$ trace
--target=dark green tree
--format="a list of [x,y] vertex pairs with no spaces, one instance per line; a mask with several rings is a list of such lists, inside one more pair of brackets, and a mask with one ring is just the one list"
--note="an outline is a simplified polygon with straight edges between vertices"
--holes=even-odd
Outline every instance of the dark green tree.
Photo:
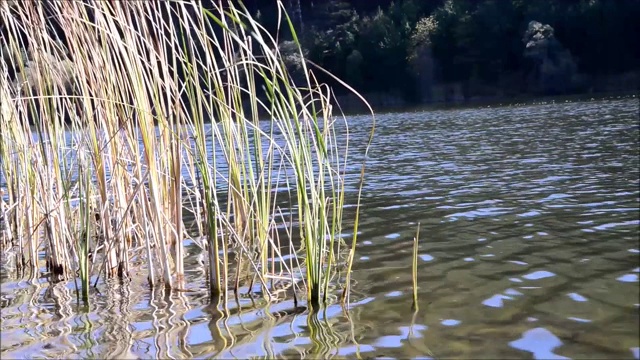
[[[640,0],[377,0],[359,1],[337,0],[283,0],[300,35],[309,59],[351,84],[364,93],[376,92],[402,94],[407,99],[429,102],[431,89],[455,84],[470,96],[512,95],[534,91],[541,94],[582,90],[594,88],[588,84],[613,75],[638,71],[637,60],[640,56],[640,47],[635,45],[640,28]],[[526,51],[523,41],[531,20],[554,28],[553,45],[549,47],[545,57],[540,57],[541,43]],[[274,31],[277,18],[275,0],[244,0],[259,13],[265,26]],[[278,34],[281,41],[291,40],[286,34]],[[322,81],[331,82],[330,78],[320,76]]]

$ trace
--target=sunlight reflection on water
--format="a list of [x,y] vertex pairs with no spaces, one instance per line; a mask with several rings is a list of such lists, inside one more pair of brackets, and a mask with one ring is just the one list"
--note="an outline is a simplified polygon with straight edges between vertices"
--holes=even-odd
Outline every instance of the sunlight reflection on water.
[[569,358],[555,354],[553,350],[559,347],[563,344],[561,340],[547,329],[541,328],[537,328],[526,331],[521,338],[509,343],[511,346],[517,349],[529,352],[533,355],[534,359],[546,360],[551,359],[569,359]]

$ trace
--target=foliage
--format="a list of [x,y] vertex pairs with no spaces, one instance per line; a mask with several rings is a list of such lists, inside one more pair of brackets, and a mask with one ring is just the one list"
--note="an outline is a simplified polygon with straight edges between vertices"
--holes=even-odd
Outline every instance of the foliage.
[[[637,71],[636,59],[640,57],[640,47],[636,46],[635,34],[640,33],[640,1],[571,0],[565,1],[541,0],[447,0],[429,1],[407,0],[361,2],[340,0],[324,1],[299,1],[303,23],[314,25],[305,27],[303,47],[309,51],[309,59],[348,80],[361,91],[371,92],[402,93],[406,98],[420,101],[430,99],[424,95],[437,86],[455,83],[462,83],[469,95],[485,93],[489,87],[496,93],[559,93],[579,90],[577,81],[579,77],[596,80],[599,76]],[[553,52],[556,60],[544,62],[545,71],[541,71],[522,41],[532,20],[554,29]],[[256,4],[256,9],[268,6]]]
[[554,35],[554,29],[550,26],[532,20],[529,25],[523,39],[525,46],[525,57],[533,61],[532,74],[533,79],[538,83],[532,85],[539,91],[547,93],[552,92],[552,93],[563,92],[570,83],[575,72],[575,64],[570,54],[557,40]]

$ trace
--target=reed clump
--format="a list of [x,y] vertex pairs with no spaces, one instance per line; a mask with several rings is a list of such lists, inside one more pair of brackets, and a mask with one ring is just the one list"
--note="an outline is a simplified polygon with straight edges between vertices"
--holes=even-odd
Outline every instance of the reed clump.
[[[206,262],[210,292],[214,299],[237,290],[243,277],[260,283],[264,296],[271,297],[274,281],[305,289],[306,298],[314,307],[325,300],[338,263],[336,258],[343,226],[344,189],[347,160],[348,125],[344,116],[335,116],[331,89],[315,80],[313,67],[302,61],[306,78],[301,84],[293,81],[278,49],[278,39],[267,32],[240,3],[224,1],[207,10],[192,1],[118,1],[1,2],[0,15],[3,24],[0,138],[1,169],[6,189],[3,206],[3,246],[16,255],[15,268],[20,276],[34,279],[46,272],[53,282],[80,278],[82,298],[88,302],[88,288],[103,278],[132,276],[131,258],[143,258],[150,285],[184,289],[184,238],[194,234],[184,221],[190,218],[208,254]],[[281,30],[291,33],[295,44],[299,44],[283,5],[279,2]],[[283,251],[290,249],[294,256],[284,260]],[[347,139],[336,139],[339,127]],[[282,209],[283,198],[290,202],[289,209]],[[353,253],[346,259],[350,269]],[[285,228],[286,239],[279,238]]]

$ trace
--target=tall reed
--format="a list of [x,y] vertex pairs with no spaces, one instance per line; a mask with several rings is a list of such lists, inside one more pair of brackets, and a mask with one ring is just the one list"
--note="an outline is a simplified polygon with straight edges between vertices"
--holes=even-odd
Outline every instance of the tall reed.
[[413,240],[412,265],[412,291],[413,295],[412,308],[415,312],[419,310],[418,297],[418,265],[417,267],[418,261],[419,238],[420,230],[420,222],[418,222],[416,234]]
[[[305,284],[308,301],[315,307],[325,300],[337,265],[333,253],[342,229],[348,149],[336,139],[340,127],[349,134],[345,116],[335,117],[332,90],[315,79],[315,67],[302,63],[306,77],[302,83],[294,83],[279,50],[279,33],[290,33],[299,49],[299,42],[283,4],[278,0],[280,30],[275,36],[262,27],[240,3],[215,3],[211,9],[203,9],[197,1],[131,2],[86,1],[82,2],[2,2],[0,16],[7,32],[2,38],[4,68],[0,90],[2,97],[0,151],[11,213],[6,219],[24,263],[34,279],[39,273],[39,253],[44,251],[47,266],[55,281],[73,278],[79,269],[83,298],[87,301],[89,277],[132,277],[132,256],[143,257],[150,285],[184,289],[184,237],[188,236],[184,221],[186,214],[195,218],[203,233],[208,255],[209,290],[214,300],[228,292],[234,264],[237,278],[258,278],[265,297],[272,297],[272,282],[287,281]],[[293,193],[290,221],[281,215],[280,198]],[[293,233],[282,245],[276,231],[293,226],[302,241],[298,247]],[[302,261],[285,262],[282,251],[293,248]]]

